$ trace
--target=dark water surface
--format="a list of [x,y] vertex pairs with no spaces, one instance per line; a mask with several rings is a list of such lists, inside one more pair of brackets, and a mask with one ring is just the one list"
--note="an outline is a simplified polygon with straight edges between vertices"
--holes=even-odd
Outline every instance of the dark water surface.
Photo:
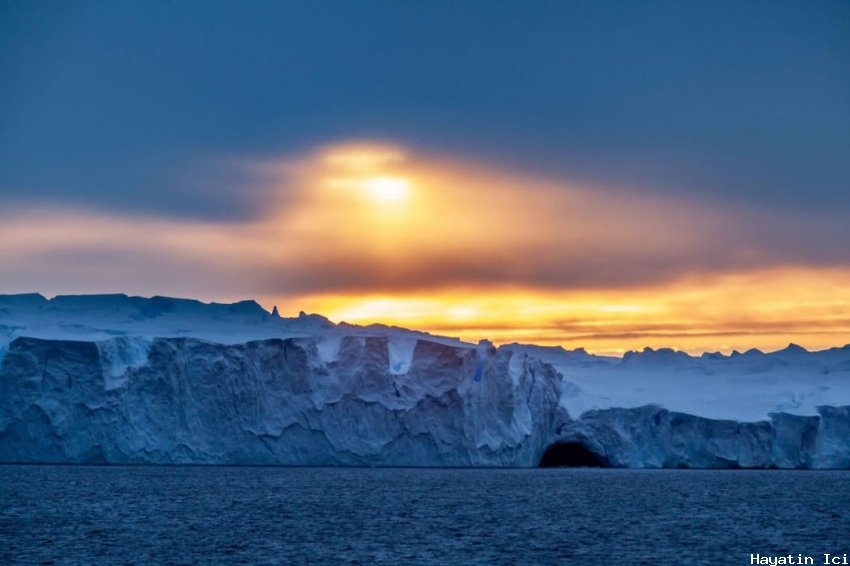
[[824,552],[850,554],[850,472],[658,471],[570,469],[485,470],[477,469],[351,469],[247,467],[118,467],[0,466],[0,563],[148,564],[153,563],[400,563],[591,564],[681,563],[750,564],[749,554],[809,554],[822,564]]

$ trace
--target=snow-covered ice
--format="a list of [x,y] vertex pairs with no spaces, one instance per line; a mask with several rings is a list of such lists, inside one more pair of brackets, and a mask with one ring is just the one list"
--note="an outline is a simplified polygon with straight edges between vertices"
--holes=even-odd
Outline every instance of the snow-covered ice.
[[850,346],[809,353],[799,346],[791,345],[777,352],[765,353],[756,350],[728,355],[714,353],[695,356],[666,349],[629,352],[622,358],[594,356],[580,350],[516,345],[508,345],[555,366],[569,384],[563,391],[562,404],[572,415],[579,415],[589,410],[615,407],[628,408],[651,404],[660,405],[670,410],[717,419],[752,421],[767,419],[772,412],[784,412],[800,415],[818,415],[817,407],[823,405],[850,405]]
[[631,352],[620,358],[596,356],[583,351],[515,344],[497,348],[485,340],[478,344],[393,327],[335,324],[316,314],[283,319],[252,301],[218,305],[163,297],[144,298],[121,295],[43,297],[32,294],[0,296],[0,461],[45,462],[275,463],[282,464],[534,466],[552,445],[581,445],[608,465],[638,467],[850,467],[850,346],[811,353],[795,345],[776,352],[691,355],[666,349]]

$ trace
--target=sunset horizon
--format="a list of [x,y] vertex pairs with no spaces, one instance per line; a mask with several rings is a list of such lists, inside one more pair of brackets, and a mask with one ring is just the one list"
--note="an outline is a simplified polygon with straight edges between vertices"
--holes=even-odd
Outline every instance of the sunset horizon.
[[54,294],[121,292],[226,301],[249,297],[286,312],[309,311],[356,324],[384,323],[495,343],[521,341],[615,354],[648,346],[695,352],[780,348],[791,342],[815,349],[850,343],[850,127],[846,11],[843,5],[712,6],[547,4],[532,10],[466,5],[375,5],[364,11],[345,1],[334,6],[270,4],[196,10],[190,5],[143,8],[98,2],[77,10],[12,3],[1,25],[7,47],[0,63],[4,83],[0,145],[0,293],[33,291]]
[[849,564],[850,508],[850,0],[748,0],[1,0],[0,5],[0,564],[422,564],[426,565]]
[[[598,354],[617,355],[646,347],[672,348],[693,353],[780,349],[791,342],[817,350],[850,343],[850,267],[823,260],[814,248],[848,230],[843,223],[805,211],[773,211],[628,188],[505,169],[495,165],[408,149],[398,144],[360,141],[326,145],[296,154],[261,160],[228,159],[230,174],[241,179],[241,193],[263,200],[257,211],[245,219],[180,219],[146,214],[132,215],[92,207],[21,204],[0,226],[1,255],[14,268],[5,279],[4,292],[25,292],[35,289],[50,295],[116,293],[177,296],[221,302],[253,297],[270,311],[276,304],[283,313],[314,312],[337,322],[401,326],[475,341],[487,339],[499,344],[517,342],[585,349]],[[28,283],[51,272],[51,285]]]

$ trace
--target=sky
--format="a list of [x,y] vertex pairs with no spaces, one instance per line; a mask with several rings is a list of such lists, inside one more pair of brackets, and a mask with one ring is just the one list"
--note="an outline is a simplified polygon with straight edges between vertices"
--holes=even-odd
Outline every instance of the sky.
[[42,2],[0,1],[0,293],[40,292],[46,295],[115,292],[226,301],[253,298],[288,315],[317,311],[336,321],[397,324],[475,340],[536,342],[614,354],[651,345],[697,352],[779,348],[791,342],[818,349],[850,341],[850,2],[661,2],[376,2]]

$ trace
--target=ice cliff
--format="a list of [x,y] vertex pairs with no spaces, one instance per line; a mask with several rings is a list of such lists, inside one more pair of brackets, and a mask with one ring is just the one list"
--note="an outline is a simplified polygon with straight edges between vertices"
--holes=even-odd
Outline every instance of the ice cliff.
[[796,469],[819,468],[850,468],[850,407],[819,407],[817,416],[799,416],[786,413],[773,413],[768,421],[742,422],[707,418],[671,411],[652,405],[630,409],[616,408],[590,411],[560,427],[555,441],[550,444],[548,457],[559,465],[558,457],[566,459],[584,456],[586,465],[640,468],[775,468]]
[[323,361],[316,338],[267,339],[229,346],[190,338],[162,338],[143,345],[119,338],[100,342],[49,340],[20,337],[11,343],[0,370],[0,462],[213,463],[454,466],[533,466],[557,423],[559,391],[555,370],[533,359],[483,344],[474,349],[416,340],[406,372],[391,372],[387,337],[342,337],[334,361]]
[[626,467],[850,468],[850,347],[811,353],[793,346],[779,352],[694,356],[668,350],[633,352],[622,358],[599,357],[582,351],[521,345],[466,344],[458,340],[388,327],[336,325],[314,314],[284,319],[251,301],[226,305],[160,297],[149,299],[119,295],[45,298],[39,295],[0,296],[0,462],[141,463],[470,466],[596,465]]

